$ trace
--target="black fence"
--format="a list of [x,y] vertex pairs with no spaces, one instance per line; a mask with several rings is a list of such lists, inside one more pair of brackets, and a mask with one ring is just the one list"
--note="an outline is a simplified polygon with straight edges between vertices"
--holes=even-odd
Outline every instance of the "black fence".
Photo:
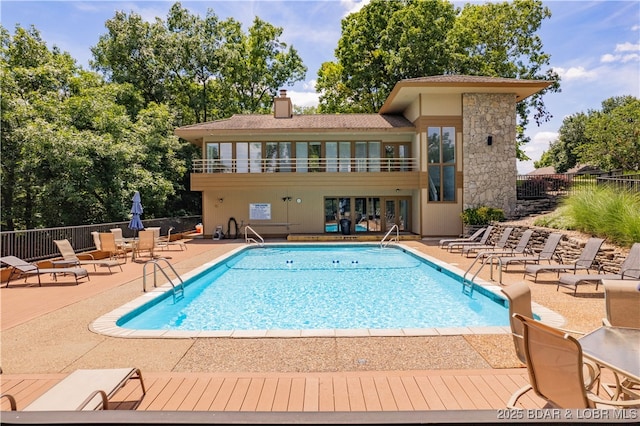
[[592,189],[604,185],[613,186],[618,189],[640,192],[640,174],[618,175],[593,175],[571,174],[547,174],[545,175],[518,175],[517,180],[517,198],[520,200],[537,199],[571,195],[577,191]]

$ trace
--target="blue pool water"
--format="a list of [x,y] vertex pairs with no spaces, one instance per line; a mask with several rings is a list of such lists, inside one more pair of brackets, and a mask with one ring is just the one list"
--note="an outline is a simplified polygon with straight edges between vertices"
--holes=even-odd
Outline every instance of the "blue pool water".
[[346,245],[342,246],[284,245],[248,248],[188,280],[185,289],[185,298],[176,302],[169,293],[123,316],[117,323],[120,327],[131,329],[160,330],[256,330],[279,329],[383,329],[488,326],[509,326],[506,300],[481,287],[470,296],[462,294],[460,277],[426,260],[400,248],[390,247]]
[[[325,232],[330,232],[334,233],[338,232],[338,224],[325,224]],[[355,226],[356,228],[356,232],[365,232],[367,231],[367,227],[365,225],[357,224]]]

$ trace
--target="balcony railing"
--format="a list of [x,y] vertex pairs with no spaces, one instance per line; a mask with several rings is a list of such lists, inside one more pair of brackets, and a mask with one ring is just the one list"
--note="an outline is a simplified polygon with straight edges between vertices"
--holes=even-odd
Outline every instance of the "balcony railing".
[[[10,231],[0,232],[0,256],[15,256],[26,261],[35,261],[54,258],[61,256],[53,240],[68,239],[77,253],[96,249],[91,232],[109,232],[113,228],[122,228],[124,237],[133,237],[135,232],[127,228],[129,221],[90,225]],[[186,216],[188,217],[172,218],[144,219],[144,227],[161,227],[161,235],[166,235],[170,226],[174,227],[172,234],[194,230],[196,225],[201,222],[201,216]]]
[[274,173],[293,172],[298,173],[321,172],[335,172],[339,173],[360,172],[406,172],[418,170],[418,158],[305,158],[285,159],[261,158],[259,159],[202,159],[193,161],[193,173]]

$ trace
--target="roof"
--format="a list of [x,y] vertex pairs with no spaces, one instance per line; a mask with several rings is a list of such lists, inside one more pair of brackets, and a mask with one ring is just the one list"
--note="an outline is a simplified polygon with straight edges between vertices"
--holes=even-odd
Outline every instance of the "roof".
[[367,114],[324,114],[294,115],[289,118],[276,118],[271,114],[237,114],[229,118],[179,127],[175,131],[176,135],[187,140],[200,137],[204,134],[231,132],[235,133],[273,132],[289,131],[310,132],[339,130],[340,132],[359,131],[382,131],[391,130],[396,131],[404,129],[415,133],[415,126],[408,120],[401,115]]
[[514,93],[515,101],[518,102],[548,87],[554,81],[542,80],[527,80],[510,78],[462,75],[438,75],[436,76],[423,77],[401,80],[396,84],[380,110],[380,114],[393,114],[403,112],[420,94],[451,94],[474,93]]

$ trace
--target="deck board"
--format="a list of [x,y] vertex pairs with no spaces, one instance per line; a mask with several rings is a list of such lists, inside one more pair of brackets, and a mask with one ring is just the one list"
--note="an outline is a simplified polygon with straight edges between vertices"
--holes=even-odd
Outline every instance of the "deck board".
[[[143,373],[148,393],[140,401],[141,391],[138,381],[131,381],[114,395],[111,401],[114,409],[134,409],[140,411],[203,411],[286,412],[367,412],[445,410],[483,410],[504,408],[511,394],[528,382],[526,369],[507,369],[388,372],[380,371],[362,372],[308,373],[176,373]],[[18,402],[18,409],[23,408],[62,379],[67,374],[49,374],[9,375],[3,374],[0,378],[2,392],[14,395]],[[521,398],[522,408],[541,408],[545,403],[538,397],[529,393]],[[4,412],[9,409],[8,403],[3,400],[1,408]]]

